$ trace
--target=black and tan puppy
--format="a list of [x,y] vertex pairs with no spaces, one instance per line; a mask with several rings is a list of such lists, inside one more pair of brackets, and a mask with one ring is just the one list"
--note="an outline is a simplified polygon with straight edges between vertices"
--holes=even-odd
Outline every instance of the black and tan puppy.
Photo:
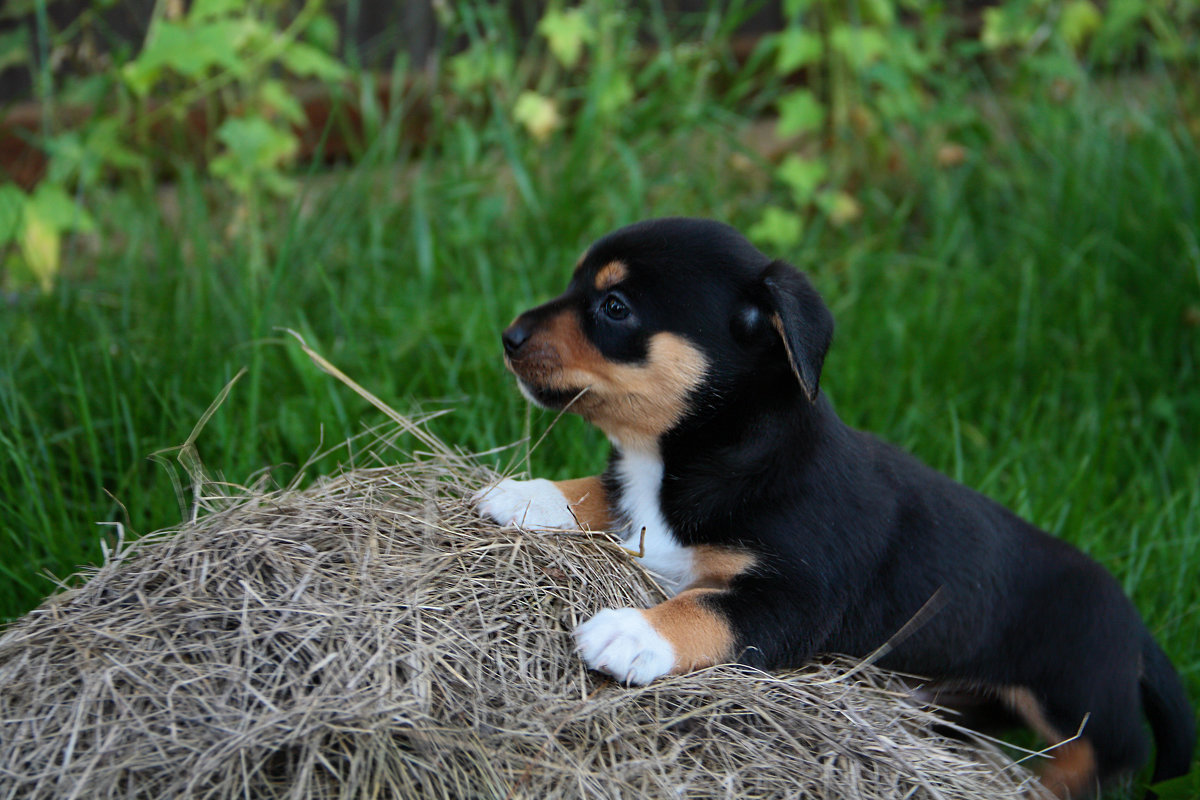
[[644,538],[644,565],[662,577],[672,598],[650,609],[603,609],[574,633],[586,664],[633,684],[733,659],[767,668],[801,665],[820,651],[866,656],[891,639],[924,608],[925,612],[880,664],[933,679],[941,696],[1001,705],[1058,748],[1043,775],[1043,783],[1062,796],[1088,794],[1101,780],[1143,765],[1151,746],[1141,721],[1147,715],[1158,745],[1154,780],[1172,778],[1189,770],[1196,725],[1177,675],[1115,580],[1089,557],[874,437],[845,426],[818,387],[833,328],[830,312],[803,274],[760,253],[731,227],[705,220],[661,219],[628,226],[599,240],[582,258],[564,295],[519,316],[502,336],[507,361],[527,398],[544,407],[575,411],[605,431],[612,444],[608,468],[602,476],[559,482],[506,480],[480,497],[480,511],[502,523],[550,530],[607,529],[620,531],[634,551]]

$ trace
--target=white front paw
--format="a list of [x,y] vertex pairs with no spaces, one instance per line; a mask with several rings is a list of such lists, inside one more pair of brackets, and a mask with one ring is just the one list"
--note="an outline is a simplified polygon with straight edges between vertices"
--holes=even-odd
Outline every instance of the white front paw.
[[580,655],[590,668],[607,673],[627,684],[646,684],[671,671],[675,662],[675,655],[671,644],[657,632],[641,612],[631,608],[602,610],[575,630],[574,635]]
[[579,530],[578,525],[565,497],[550,480],[542,479],[523,481],[505,479],[495,486],[484,490],[475,495],[473,500],[479,513],[502,525],[534,530]]

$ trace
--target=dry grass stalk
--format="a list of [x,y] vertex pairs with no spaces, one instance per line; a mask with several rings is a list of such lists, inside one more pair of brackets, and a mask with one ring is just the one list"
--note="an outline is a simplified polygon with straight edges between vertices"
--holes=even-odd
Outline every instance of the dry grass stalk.
[[159,532],[115,553],[76,588],[62,592],[10,627],[0,641],[0,798],[208,797],[226,798],[445,797],[451,798],[688,797],[1017,798],[1029,775],[996,753],[937,736],[932,714],[906,704],[898,680],[871,668],[839,682],[849,664],[834,660],[785,675],[770,675],[728,665],[627,690],[586,671],[573,653],[568,630],[602,606],[648,605],[661,595],[654,582],[613,542],[601,536],[538,535],[500,530],[474,515],[465,497],[493,476],[442,446],[403,465],[351,470],[303,491],[254,489],[201,499],[202,512],[177,530]]

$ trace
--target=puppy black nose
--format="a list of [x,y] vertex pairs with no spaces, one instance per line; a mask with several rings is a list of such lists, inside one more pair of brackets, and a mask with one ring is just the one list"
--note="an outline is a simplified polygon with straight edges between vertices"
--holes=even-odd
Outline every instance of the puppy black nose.
[[506,354],[511,355],[515,353],[530,337],[529,331],[523,326],[519,324],[513,324],[503,332],[502,337],[503,344]]

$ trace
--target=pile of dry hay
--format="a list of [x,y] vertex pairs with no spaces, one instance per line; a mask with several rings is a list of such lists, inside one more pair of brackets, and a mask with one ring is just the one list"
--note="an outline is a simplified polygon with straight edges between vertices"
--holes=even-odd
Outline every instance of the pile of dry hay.
[[572,651],[569,629],[602,606],[648,606],[660,597],[658,589],[621,548],[601,536],[539,535],[500,530],[476,517],[465,498],[492,476],[443,447],[402,466],[352,470],[305,491],[242,491],[207,501],[194,520],[118,551],[82,585],[53,597],[0,637],[0,797],[493,797],[706,797],[1017,798],[1031,778],[999,754],[935,735],[933,715],[908,705],[896,680],[871,668],[846,676],[847,663],[831,662],[781,676],[730,666],[662,680],[647,688],[624,688],[586,671]]

